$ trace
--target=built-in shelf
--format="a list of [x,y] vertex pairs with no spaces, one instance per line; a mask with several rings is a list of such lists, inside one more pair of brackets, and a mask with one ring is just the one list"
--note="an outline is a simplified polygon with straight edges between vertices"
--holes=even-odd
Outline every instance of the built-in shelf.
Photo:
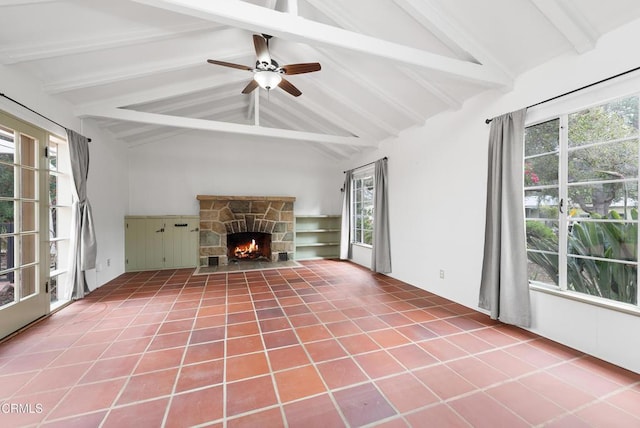
[[337,215],[303,215],[301,216],[296,216],[295,232],[296,260],[308,260],[330,258],[339,258],[341,216]]

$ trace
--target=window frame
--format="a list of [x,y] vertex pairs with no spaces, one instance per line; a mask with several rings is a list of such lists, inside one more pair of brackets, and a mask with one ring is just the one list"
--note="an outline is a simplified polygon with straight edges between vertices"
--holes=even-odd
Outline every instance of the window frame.
[[[568,139],[569,129],[569,118],[572,114],[610,103],[628,97],[636,97],[640,105],[640,93],[637,88],[640,83],[640,75],[625,79],[621,82],[613,82],[578,95],[572,95],[558,101],[551,102],[546,105],[529,109],[525,126],[526,128],[554,120],[559,120],[558,161],[558,202],[565,201],[564,207],[568,209],[569,189],[573,183],[569,183],[566,169],[569,164],[569,153],[577,148],[570,146]],[[622,302],[604,297],[599,297],[568,289],[567,282],[567,273],[568,241],[567,243],[569,216],[565,213],[558,213],[558,218],[553,220],[558,222],[559,231],[558,236],[558,284],[554,285],[544,282],[529,280],[530,289],[613,310],[634,315],[640,316],[640,288],[636,282],[636,304]],[[632,263],[640,270],[640,253],[637,249],[636,258]],[[523,195],[532,187],[525,184],[523,173]],[[638,143],[640,153],[640,130],[633,137]],[[640,221],[627,218],[624,222],[637,225]],[[640,163],[639,165],[635,184],[640,183]],[[523,172],[528,156],[523,152]],[[582,180],[580,184],[591,184],[590,180]],[[525,220],[531,220],[525,214]],[[540,153],[530,157],[541,156]],[[610,141],[601,144],[610,144]]]
[[[351,244],[369,248],[373,248],[373,240],[375,208],[374,204],[375,184],[375,175],[373,166],[368,166],[353,172],[351,180],[351,193],[350,197],[351,211],[350,222]],[[362,216],[363,220],[366,216],[370,217],[370,227],[358,227],[357,218]],[[366,198],[364,181],[371,180],[370,193],[370,200]],[[371,243],[366,242],[366,237],[368,231],[370,235]],[[371,212],[370,214],[363,212],[365,208],[370,208]],[[361,208],[358,208],[358,203],[362,203]],[[360,201],[358,201],[358,193],[360,193]],[[357,186],[359,182],[362,186]]]

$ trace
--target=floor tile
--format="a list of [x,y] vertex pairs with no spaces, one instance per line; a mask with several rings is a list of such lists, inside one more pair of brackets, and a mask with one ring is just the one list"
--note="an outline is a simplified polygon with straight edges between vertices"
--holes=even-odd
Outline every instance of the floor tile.
[[279,372],[274,374],[280,400],[283,404],[284,403],[322,393],[326,391],[325,387],[319,375],[314,366],[308,365]]
[[344,387],[363,382],[368,381],[368,377],[353,360],[352,358],[343,358],[318,364],[317,367],[322,377],[329,388],[334,389]]
[[109,408],[116,398],[125,383],[125,379],[117,379],[96,383],[76,386],[70,391],[53,411],[48,415],[47,420],[55,419]]
[[172,399],[169,406],[169,412],[167,417],[166,428],[191,426],[214,421],[222,418],[224,405],[223,402],[223,386],[214,386],[209,388],[198,390],[176,395]]
[[118,400],[119,405],[140,401],[162,396],[169,395],[172,391],[178,371],[177,368],[151,372],[133,376],[128,381],[121,395]]
[[222,383],[224,380],[224,362],[222,359],[210,361],[184,366],[181,369],[178,377],[178,381],[175,387],[175,392],[181,392],[208,386],[216,385]]
[[227,384],[226,415],[231,416],[238,415],[246,412],[277,404],[275,389],[270,376],[261,376],[263,377],[254,378]]
[[539,394],[532,391],[517,381],[512,381],[492,388],[485,391],[486,393],[504,406],[510,409],[531,425],[539,425],[556,418],[564,414],[566,410]]
[[318,396],[287,404],[284,405],[284,410],[288,426],[292,428],[325,428],[327,427],[338,428],[346,426],[342,419],[333,402],[327,394],[323,394]]
[[355,360],[358,364],[371,379],[375,379],[386,376],[399,373],[407,370],[399,363],[385,350],[380,350],[364,354],[354,356]]
[[375,382],[378,387],[391,404],[400,412],[408,412],[440,401],[438,397],[429,390],[424,384],[408,373],[403,373],[394,376],[379,380]]
[[274,428],[285,428],[285,424],[283,420],[282,411],[277,407],[269,409],[234,418],[227,422],[227,428],[265,427]]
[[88,383],[116,378],[130,375],[133,371],[140,358],[140,354],[99,360],[85,373],[79,383]]
[[457,399],[448,403],[453,409],[470,423],[474,427],[508,427],[512,428],[523,427],[529,427],[528,423],[500,404],[482,392],[476,392],[476,393]]
[[292,346],[268,350],[268,356],[272,371],[278,371],[291,368],[309,364],[310,361],[304,348],[300,345],[294,345]]
[[256,352],[258,353],[247,354],[228,358],[226,362],[226,381],[229,382],[265,374],[269,372],[269,367],[266,356],[264,352]]
[[165,398],[157,400],[142,403],[138,403],[128,406],[116,408],[111,411],[101,426],[103,428],[116,428],[138,426],[161,426],[163,421],[169,398]]
[[351,426],[360,426],[373,423],[382,419],[395,415],[396,411],[392,407],[372,383],[365,384],[334,392],[334,396],[343,414]]
[[419,427],[425,425],[425,421],[428,421],[429,426],[437,427],[456,428],[469,428],[470,424],[460,416],[447,405],[445,404],[440,404],[412,413],[405,416],[411,427]]

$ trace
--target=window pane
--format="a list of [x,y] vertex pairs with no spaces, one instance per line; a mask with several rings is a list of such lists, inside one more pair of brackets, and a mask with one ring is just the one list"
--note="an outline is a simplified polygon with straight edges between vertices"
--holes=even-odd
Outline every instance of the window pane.
[[637,135],[638,125],[638,98],[634,96],[584,110],[569,115],[568,121],[569,127],[568,131],[569,143],[569,148],[591,143],[608,141]]
[[558,188],[549,188],[547,189],[525,190],[525,212],[527,218],[535,218],[558,219],[559,213],[559,208]]
[[545,284],[557,286],[558,284],[558,253],[547,253],[532,251],[527,251],[528,259],[528,280],[533,281],[540,282]]
[[636,181],[626,182],[599,183],[575,185],[568,187],[569,202],[567,214],[572,218],[581,217],[590,217],[599,218],[608,216],[612,210],[624,217],[630,218],[631,209],[638,207],[638,186]]
[[529,156],[553,152],[557,152],[559,145],[559,118],[533,126],[527,127],[525,131],[525,156]]
[[626,303],[637,304],[637,266],[630,264],[618,263],[579,258],[568,255],[567,260],[568,270],[567,275],[568,289],[574,291],[594,296],[601,297]]
[[57,171],[58,169],[58,144],[51,142],[50,141],[48,148],[48,153],[49,169],[52,171]]
[[570,151],[568,155],[569,159],[568,170],[569,174],[568,178],[570,182],[575,182],[601,180],[616,180],[628,178],[633,178],[638,176],[638,139],[634,139],[620,142],[597,145]]
[[525,186],[558,185],[558,171],[559,159],[557,154],[549,154],[525,160],[524,177]]

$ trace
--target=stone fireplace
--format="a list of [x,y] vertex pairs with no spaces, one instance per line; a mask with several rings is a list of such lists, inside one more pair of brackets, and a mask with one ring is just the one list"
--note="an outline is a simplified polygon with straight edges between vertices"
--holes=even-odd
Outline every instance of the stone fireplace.
[[294,216],[293,209],[295,197],[224,196],[208,195],[197,195],[200,205],[200,233],[199,256],[200,266],[225,266],[232,262],[248,260],[281,261],[294,259]]

